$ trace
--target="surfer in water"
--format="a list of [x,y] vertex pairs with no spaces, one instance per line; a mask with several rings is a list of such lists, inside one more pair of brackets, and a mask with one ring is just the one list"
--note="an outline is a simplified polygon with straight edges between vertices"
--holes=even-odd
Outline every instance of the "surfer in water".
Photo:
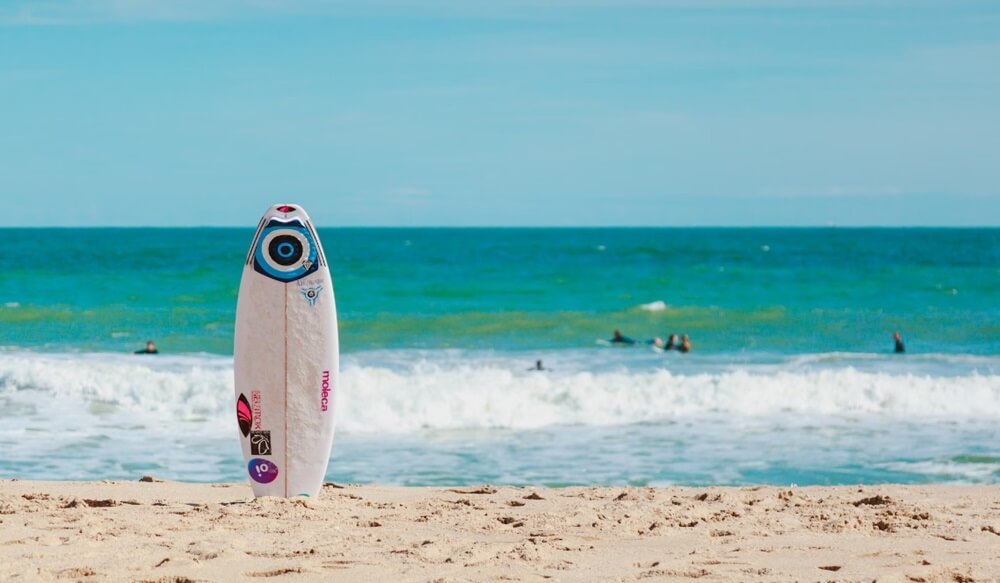
[[668,339],[667,343],[664,347],[664,350],[669,350],[678,349],[678,338],[677,334],[671,334]]
[[158,354],[158,351],[153,341],[151,340],[147,340],[145,348],[135,351],[134,354]]
[[616,329],[613,333],[613,337],[608,341],[612,344],[634,345],[636,341],[628,337],[622,335],[620,331]]
[[543,365],[543,361],[541,360],[537,360],[534,367],[527,369],[530,371],[547,371],[550,369],[546,369]]
[[691,343],[687,334],[683,334],[681,337],[681,341],[679,347],[678,345],[677,350],[683,353],[689,353],[692,347]]
[[897,331],[893,333],[893,338],[895,346],[894,352],[898,354],[905,353],[905,346],[901,337],[901,333]]

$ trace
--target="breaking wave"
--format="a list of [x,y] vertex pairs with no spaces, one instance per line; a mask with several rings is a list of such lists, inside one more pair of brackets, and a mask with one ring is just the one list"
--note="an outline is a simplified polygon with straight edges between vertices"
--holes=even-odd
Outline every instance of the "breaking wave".
[[[727,369],[671,371],[663,366],[639,370],[621,367],[592,370],[566,363],[549,373],[528,372],[520,359],[496,357],[410,360],[396,354],[398,362],[386,362],[385,358],[346,358],[336,396],[338,430],[352,432],[405,432],[422,430],[495,428],[530,429],[559,425],[602,426],[660,422],[720,413],[728,417],[782,415],[879,415],[899,418],[1000,416],[1000,375],[979,373],[939,375],[914,372],[860,370],[852,366],[801,368],[801,357],[787,365],[744,365]],[[153,424],[162,419],[217,421],[224,432],[234,429],[231,359],[212,356],[162,357],[153,358],[110,355],[53,355],[17,352],[0,354],[0,417],[57,410],[65,423],[71,417],[82,426],[87,415],[119,415]]]

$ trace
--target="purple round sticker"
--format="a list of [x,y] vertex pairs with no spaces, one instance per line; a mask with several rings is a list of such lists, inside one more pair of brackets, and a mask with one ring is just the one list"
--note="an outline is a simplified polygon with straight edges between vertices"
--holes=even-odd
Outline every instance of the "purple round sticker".
[[278,475],[278,469],[275,463],[268,460],[257,458],[252,458],[248,465],[248,470],[250,478],[259,483],[266,484],[275,480]]

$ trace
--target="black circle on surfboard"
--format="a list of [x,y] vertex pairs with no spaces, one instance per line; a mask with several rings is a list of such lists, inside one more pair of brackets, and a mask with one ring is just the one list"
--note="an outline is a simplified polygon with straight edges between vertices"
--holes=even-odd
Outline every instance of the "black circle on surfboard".
[[303,247],[301,241],[296,237],[289,235],[278,235],[271,240],[268,246],[268,253],[270,258],[276,263],[283,266],[288,266],[296,263],[302,258],[303,252]]

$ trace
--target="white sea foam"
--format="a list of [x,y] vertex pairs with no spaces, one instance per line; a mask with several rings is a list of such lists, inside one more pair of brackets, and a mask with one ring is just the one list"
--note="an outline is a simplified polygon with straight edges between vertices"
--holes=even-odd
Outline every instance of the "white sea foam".
[[963,484],[976,483],[995,483],[1000,473],[1000,461],[988,458],[976,463],[960,463],[950,459],[923,461],[900,461],[881,464],[883,468],[891,471],[904,472],[924,476],[938,482]]
[[[997,483],[995,420],[1000,413],[1000,374],[971,372],[1000,370],[1000,358],[935,355],[905,360],[885,355],[683,355],[596,348],[531,354],[449,351],[389,350],[345,355],[335,408],[340,433],[328,479],[381,483],[456,484],[490,482],[529,483],[785,483],[792,481],[848,483],[879,480]],[[8,446],[0,461],[0,476],[46,479],[132,479],[146,472],[171,479],[203,481],[245,479],[236,431],[231,359],[214,356],[44,354],[0,349],[0,440]],[[526,371],[540,356],[549,372]]]
[[88,403],[96,401],[154,413],[159,412],[185,416],[201,415],[218,410],[220,391],[231,383],[231,368],[225,360],[205,358],[172,358],[153,363],[149,356],[120,357],[116,356],[5,354],[0,356],[0,395],[16,398],[21,391],[33,390],[48,395],[52,400]]
[[[706,372],[673,372],[661,367],[639,370],[624,368],[589,368],[556,359],[553,373],[528,373],[520,361],[504,357],[453,358],[408,360],[398,354],[396,362],[381,357],[377,366],[368,358],[347,358],[335,399],[339,429],[351,432],[406,432],[428,429],[494,428],[529,429],[558,425],[604,426],[654,422],[721,414],[734,419],[743,416],[884,416],[903,419],[926,418],[1000,417],[1000,375],[974,374],[942,376],[908,372],[874,372],[850,367],[805,369],[750,365]],[[139,422],[215,420],[223,432],[230,428],[233,398],[231,360],[219,357],[171,357],[0,353],[0,416],[12,416],[18,411],[34,411],[43,419],[55,407],[65,422],[87,424],[84,418],[93,415]]]
[[639,307],[641,310],[653,312],[663,311],[667,309],[667,304],[661,300],[657,300],[649,303],[641,304]]
[[1000,416],[1000,377],[973,376],[952,378],[868,373],[850,369],[794,373],[760,374],[742,371],[720,374],[675,375],[667,371],[647,372],[578,373],[559,375],[528,375],[490,368],[464,368],[445,370],[431,366],[421,374],[409,375],[378,368],[358,368],[345,371],[341,396],[346,428],[394,431],[428,428],[457,428],[478,427],[535,428],[553,425],[609,425],[648,422],[723,412],[733,416],[786,414],[825,415],[873,414],[905,417],[928,416]]

